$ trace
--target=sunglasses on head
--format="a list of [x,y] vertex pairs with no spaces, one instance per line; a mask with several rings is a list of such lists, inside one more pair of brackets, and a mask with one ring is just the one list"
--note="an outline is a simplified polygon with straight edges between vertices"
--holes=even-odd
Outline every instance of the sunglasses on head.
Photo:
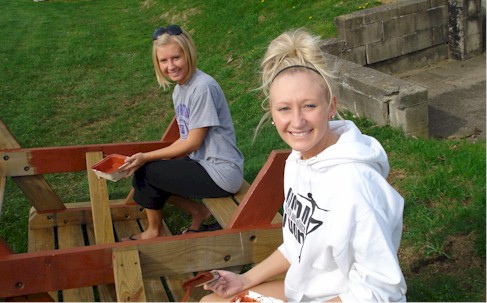
[[153,40],[157,40],[158,37],[163,34],[167,33],[170,35],[178,35],[182,34],[182,29],[177,25],[170,25],[166,28],[162,27],[155,30],[152,36]]

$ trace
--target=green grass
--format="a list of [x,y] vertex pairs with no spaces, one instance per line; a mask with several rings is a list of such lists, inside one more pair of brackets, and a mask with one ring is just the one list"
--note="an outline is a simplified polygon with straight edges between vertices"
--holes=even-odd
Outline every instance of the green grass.
[[[51,1],[35,3],[30,0],[1,1],[0,8],[0,32],[3,41],[0,45],[0,117],[9,127],[22,147],[35,147],[153,140],[159,139],[173,115],[170,93],[162,91],[157,84],[150,59],[152,31],[157,27],[176,22],[191,32],[198,47],[200,68],[217,78],[227,96],[237,132],[238,145],[245,155],[245,178],[251,183],[272,149],[286,148],[272,127],[266,126],[252,145],[252,136],[262,114],[260,103],[263,97],[256,89],[259,85],[258,66],[266,47],[270,41],[285,30],[304,27],[325,38],[336,36],[333,17],[377,4],[373,1],[337,0],[309,1],[303,0],[263,1],[155,0]],[[404,231],[399,257],[408,285],[408,301],[485,301],[485,141],[445,140],[407,138],[400,132],[389,127],[378,127],[364,119],[354,119],[364,132],[377,138],[388,152],[391,168],[390,181],[405,198]],[[8,179],[0,221],[0,234],[17,253],[27,251],[28,204],[13,181]],[[65,202],[89,201],[86,173],[71,173],[45,176]],[[126,193],[129,180],[109,184],[110,198],[122,198]],[[185,215],[168,208],[172,224]]]

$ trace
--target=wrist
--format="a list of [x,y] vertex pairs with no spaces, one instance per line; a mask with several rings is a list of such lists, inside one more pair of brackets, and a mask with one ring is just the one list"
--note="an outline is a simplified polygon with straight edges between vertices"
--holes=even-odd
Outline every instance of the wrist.
[[242,287],[241,291],[249,289],[255,286],[256,285],[260,284],[260,281],[257,281],[253,275],[252,276],[251,270],[241,274],[241,279]]
[[148,162],[156,160],[155,159],[155,158],[152,152],[145,152],[141,153],[141,159],[143,163],[144,164]]

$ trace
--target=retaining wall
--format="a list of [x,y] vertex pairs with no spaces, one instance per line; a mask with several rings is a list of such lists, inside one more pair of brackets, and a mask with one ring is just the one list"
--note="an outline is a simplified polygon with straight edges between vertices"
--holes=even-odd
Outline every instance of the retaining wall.
[[331,85],[340,107],[360,116],[369,118],[379,125],[389,125],[403,130],[407,136],[428,137],[428,96],[425,88],[402,80],[381,72],[326,53],[323,53],[330,69],[335,71],[336,78],[331,79]]
[[485,52],[485,0],[399,0],[394,3],[363,10],[334,18],[339,38],[323,40],[322,50],[332,62],[340,62],[337,66],[336,93],[341,105],[354,113],[370,118],[380,125],[390,125],[403,129],[407,135],[428,137],[428,97],[427,90],[421,87],[401,80],[390,75],[412,69],[420,68],[441,60],[452,59],[463,60]]

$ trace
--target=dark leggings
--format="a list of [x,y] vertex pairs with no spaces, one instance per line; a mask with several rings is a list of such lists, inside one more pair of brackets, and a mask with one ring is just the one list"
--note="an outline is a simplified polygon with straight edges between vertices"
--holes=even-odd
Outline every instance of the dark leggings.
[[195,199],[225,197],[230,195],[230,193],[220,188],[211,178],[203,167],[197,162],[188,158],[180,158],[182,159],[161,160],[147,163],[135,172],[133,179],[134,195],[134,199],[137,204],[149,209],[162,209],[167,199],[172,195],[177,195],[182,197]]

